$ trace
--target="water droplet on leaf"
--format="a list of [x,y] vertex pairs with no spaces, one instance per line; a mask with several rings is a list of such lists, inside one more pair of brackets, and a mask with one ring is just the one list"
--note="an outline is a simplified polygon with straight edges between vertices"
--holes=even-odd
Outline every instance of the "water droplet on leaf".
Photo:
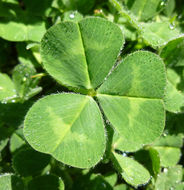
[[75,16],[74,13],[72,13],[68,16],[72,19],[74,19]]
[[175,24],[173,23],[172,22],[169,26],[172,31],[175,27]]

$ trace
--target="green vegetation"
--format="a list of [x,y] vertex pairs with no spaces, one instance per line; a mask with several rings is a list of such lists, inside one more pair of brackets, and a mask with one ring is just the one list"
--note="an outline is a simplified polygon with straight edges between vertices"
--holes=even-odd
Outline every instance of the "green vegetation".
[[184,5],[181,0],[90,0],[46,0],[42,1],[34,0],[1,0],[0,5],[0,149],[0,190],[115,190],[131,190],[135,189],[152,190],[184,190],[183,150],[184,124]]

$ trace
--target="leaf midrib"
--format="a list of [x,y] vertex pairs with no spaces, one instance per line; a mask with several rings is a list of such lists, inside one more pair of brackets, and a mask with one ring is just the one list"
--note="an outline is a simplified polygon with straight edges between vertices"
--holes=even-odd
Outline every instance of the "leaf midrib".
[[78,112],[76,116],[72,121],[71,123],[67,124],[68,128],[65,133],[56,145],[51,152],[54,153],[59,146],[62,142],[63,140],[67,135],[70,131],[73,125],[77,120],[80,116],[80,115],[84,109],[84,108],[89,100],[89,99],[87,96],[86,98],[81,106],[81,108]]
[[102,94],[100,93],[96,95],[97,97],[100,96],[106,96],[117,97],[122,98],[137,99],[152,100],[162,100],[163,102],[163,99],[161,98],[148,97],[144,97],[132,96],[118,95],[108,94]]
[[84,42],[80,28],[80,27],[79,23],[75,23],[77,24],[78,31],[80,36],[80,40],[82,45],[83,54],[85,59],[86,69],[87,76],[88,80],[87,89],[92,89],[92,87],[90,77],[88,66],[88,60],[86,54]]

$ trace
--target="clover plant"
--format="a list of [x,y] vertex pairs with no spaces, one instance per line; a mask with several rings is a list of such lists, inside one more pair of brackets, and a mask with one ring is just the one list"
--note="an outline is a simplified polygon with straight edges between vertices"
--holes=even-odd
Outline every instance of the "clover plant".
[[182,0],[104,0],[100,1],[96,0],[0,0],[0,7],[0,167],[0,190],[135,190],[184,190],[183,148],[184,130],[183,126],[184,120],[184,7]]
[[[73,93],[59,93],[46,96],[37,101],[31,108],[26,116],[24,124],[24,134],[29,144],[35,149],[41,152],[50,154],[58,160],[68,165],[81,168],[89,168],[95,166],[103,157],[105,150],[107,141],[104,117],[110,122],[116,133],[113,138],[112,149],[112,153],[116,149],[123,151],[135,151],[147,144],[151,143],[162,134],[164,128],[165,114],[163,99],[166,80],[165,68],[162,59],[153,53],[145,51],[138,51],[128,55],[121,61],[115,65],[117,58],[124,43],[124,37],[120,28],[116,25],[102,18],[84,18],[78,22],[72,22],[68,21],[55,25],[48,30],[41,41],[41,53],[43,65],[47,72],[61,84],[69,88]],[[113,153],[126,174],[122,174],[126,181],[134,185],[145,183],[149,180],[149,173],[135,162],[135,168],[143,170],[142,174],[146,173],[145,178],[135,179],[130,179],[129,172],[126,173],[126,165],[133,165],[134,161],[128,158],[123,160],[115,153]]]

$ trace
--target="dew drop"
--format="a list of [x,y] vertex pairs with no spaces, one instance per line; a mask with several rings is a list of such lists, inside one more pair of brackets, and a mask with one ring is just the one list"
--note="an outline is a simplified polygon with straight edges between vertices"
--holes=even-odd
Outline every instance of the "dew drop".
[[161,6],[165,6],[163,5],[165,4],[163,0],[161,3]]
[[123,157],[126,157],[127,155],[124,151],[122,154]]
[[172,31],[175,27],[174,23],[171,23],[169,26]]
[[74,19],[75,15],[72,13],[68,16],[72,19]]
[[166,168],[164,168],[163,172],[166,173],[168,172],[168,169]]

